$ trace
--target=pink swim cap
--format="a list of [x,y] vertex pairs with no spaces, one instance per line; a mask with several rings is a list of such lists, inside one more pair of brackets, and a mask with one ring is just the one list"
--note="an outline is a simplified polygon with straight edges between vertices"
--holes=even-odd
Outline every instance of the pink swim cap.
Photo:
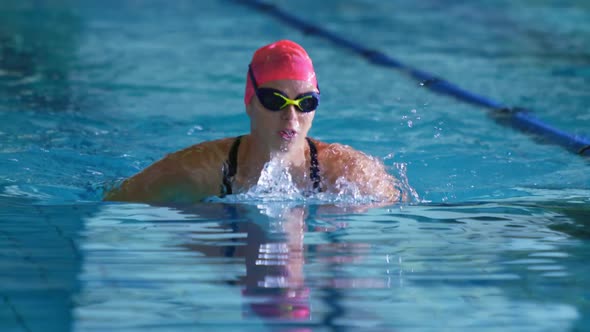
[[[317,80],[311,59],[305,50],[295,42],[287,40],[281,40],[259,48],[255,53],[250,64],[258,86],[270,81],[290,79],[307,81],[316,86],[317,86]],[[255,94],[254,86],[247,74],[246,81],[246,85],[244,102],[247,106]]]

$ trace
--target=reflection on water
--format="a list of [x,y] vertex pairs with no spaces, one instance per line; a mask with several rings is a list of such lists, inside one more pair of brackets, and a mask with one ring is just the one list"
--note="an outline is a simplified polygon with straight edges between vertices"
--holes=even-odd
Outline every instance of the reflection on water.
[[554,229],[555,225],[569,225],[569,230],[584,227],[584,223],[567,217],[585,214],[584,206],[553,203],[550,209],[525,201],[502,204],[485,202],[459,205],[394,206],[377,208],[346,206],[308,205],[292,202],[273,202],[254,205],[214,203],[178,207],[160,207],[137,204],[42,205],[1,193],[0,240],[3,250],[0,280],[0,331],[57,331],[105,331],[129,329],[180,330],[316,330],[358,328],[377,331],[410,328],[437,330],[441,325],[452,330],[476,329],[493,331],[499,326],[525,331],[564,330],[586,326],[588,306],[584,293],[589,286],[587,277],[588,247],[584,236],[574,236]]
[[[225,229],[244,236],[242,242],[223,246],[215,245],[215,241],[199,240],[188,243],[187,248],[198,251],[210,257],[244,258],[245,274],[231,284],[240,285],[242,293],[248,303],[245,315],[254,313],[263,317],[275,318],[306,319],[310,318],[309,290],[306,286],[303,270],[304,262],[304,219],[305,210],[299,206],[291,209],[279,207],[268,214],[268,218],[244,221],[229,221],[220,225],[221,230]],[[223,205],[230,214],[239,215],[238,209],[243,208],[235,205]],[[203,232],[192,232],[195,239],[205,238],[211,233]]]
[[578,252],[568,249],[576,240],[545,227],[544,223],[558,215],[532,208],[484,203],[455,206],[418,206],[375,208],[300,205],[296,203],[273,202],[255,205],[214,203],[180,207],[153,207],[137,204],[108,204],[94,216],[86,218],[80,246],[85,258],[79,279],[83,287],[75,299],[74,326],[76,330],[128,328],[142,326],[178,330],[204,327],[221,330],[230,327],[255,330],[265,326],[275,329],[367,328],[377,330],[408,326],[435,329],[438,325],[432,317],[445,318],[445,326],[458,328],[497,326],[498,322],[528,330],[548,330],[570,326],[580,315],[567,282],[577,270],[576,266],[565,262],[577,259]]

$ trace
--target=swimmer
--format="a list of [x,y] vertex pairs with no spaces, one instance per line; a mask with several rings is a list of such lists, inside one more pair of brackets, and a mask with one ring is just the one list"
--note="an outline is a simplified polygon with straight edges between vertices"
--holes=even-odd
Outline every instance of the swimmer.
[[371,197],[380,202],[394,202],[407,201],[408,195],[400,191],[399,181],[387,172],[382,162],[350,147],[342,144],[321,142],[307,136],[320,102],[320,91],[312,62],[306,51],[296,43],[286,39],[262,47],[255,52],[247,71],[244,101],[246,112],[250,119],[250,133],[242,136],[203,142],[168,155],[122,183],[120,187],[108,192],[104,200],[155,203],[189,203],[201,201],[206,198],[246,192],[257,184],[265,165],[272,160],[280,160],[280,165],[288,170],[294,185],[304,193],[314,193],[321,192],[339,194],[344,186],[353,186],[359,194]]

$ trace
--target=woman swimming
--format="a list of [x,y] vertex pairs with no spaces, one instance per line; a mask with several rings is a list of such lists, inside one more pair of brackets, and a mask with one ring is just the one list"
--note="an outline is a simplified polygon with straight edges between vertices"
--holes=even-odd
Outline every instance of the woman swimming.
[[357,192],[383,202],[397,202],[407,200],[407,196],[399,190],[398,180],[389,174],[381,162],[346,145],[325,143],[307,137],[320,101],[320,92],[312,62],[306,51],[293,41],[282,40],[262,47],[255,52],[248,69],[244,101],[250,121],[250,134],[200,143],[170,154],[123,182],[121,186],[106,195],[105,200],[161,203],[172,202],[196,202],[208,197],[246,192],[257,184],[265,165],[272,160],[279,160],[281,166],[288,170],[294,185],[305,193],[322,192],[339,193],[344,186],[353,186]]

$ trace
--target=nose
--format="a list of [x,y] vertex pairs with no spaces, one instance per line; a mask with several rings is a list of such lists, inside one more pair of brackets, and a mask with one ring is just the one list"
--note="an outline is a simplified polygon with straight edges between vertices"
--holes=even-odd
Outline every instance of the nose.
[[281,117],[286,120],[290,120],[296,117],[297,113],[297,110],[295,105],[288,105],[288,106],[281,110]]

